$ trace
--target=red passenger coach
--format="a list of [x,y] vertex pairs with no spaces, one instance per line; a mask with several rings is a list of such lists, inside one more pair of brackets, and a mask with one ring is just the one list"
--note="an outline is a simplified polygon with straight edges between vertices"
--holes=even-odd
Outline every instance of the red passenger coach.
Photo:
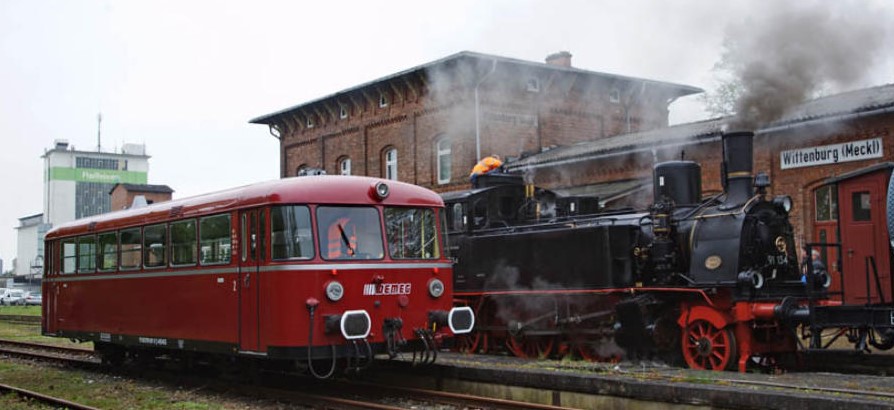
[[357,366],[381,352],[394,357],[401,351],[419,351],[426,361],[435,358],[436,338],[470,331],[475,321],[470,308],[452,307],[452,265],[443,242],[443,201],[434,192],[408,184],[363,177],[314,176],[285,179],[78,220],[53,229],[46,235],[43,334],[93,342],[106,361],[119,362],[127,358],[167,355],[222,357],[204,354],[215,353],[281,363],[303,362],[318,377],[330,376],[335,368]]

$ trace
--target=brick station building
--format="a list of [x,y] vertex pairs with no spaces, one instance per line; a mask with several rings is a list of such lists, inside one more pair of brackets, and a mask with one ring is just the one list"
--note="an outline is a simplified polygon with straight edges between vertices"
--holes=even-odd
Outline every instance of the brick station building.
[[[894,164],[894,85],[886,85],[820,98],[800,105],[779,121],[755,130],[754,172],[766,172],[770,177],[772,185],[768,192],[772,195],[790,195],[793,200],[792,222],[799,242],[838,242],[838,232],[825,223],[837,220],[840,205],[834,197],[834,183],[843,177],[876,171],[889,173]],[[723,118],[604,138],[596,138],[584,143],[559,148],[520,159],[508,165],[510,171],[525,172],[535,184],[565,193],[597,195],[603,204],[615,208],[630,206],[641,209],[652,202],[651,169],[657,162],[683,158],[701,163],[703,193],[709,195],[720,192],[721,131],[727,121]],[[867,212],[884,213],[884,192],[875,192],[871,203],[862,204]],[[883,223],[874,229],[885,230]]]
[[690,86],[597,72],[571,67],[571,53],[561,52],[548,56],[545,64],[471,52],[462,52],[305,103],[253,119],[252,123],[268,125],[271,133],[280,140],[281,177],[294,176],[311,169],[323,169],[326,173],[375,176],[407,182],[442,191],[468,188],[470,170],[480,157],[494,153],[505,157],[520,157],[559,146],[631,132],[663,128],[668,125],[668,105],[678,98],[703,91]]

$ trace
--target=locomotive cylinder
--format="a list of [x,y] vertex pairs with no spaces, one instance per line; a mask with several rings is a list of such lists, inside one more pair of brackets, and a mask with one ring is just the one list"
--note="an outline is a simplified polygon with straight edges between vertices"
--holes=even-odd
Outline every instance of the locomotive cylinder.
[[723,150],[724,178],[723,185],[728,193],[724,208],[729,209],[745,203],[753,196],[753,139],[754,133],[749,131],[736,131],[723,134]]

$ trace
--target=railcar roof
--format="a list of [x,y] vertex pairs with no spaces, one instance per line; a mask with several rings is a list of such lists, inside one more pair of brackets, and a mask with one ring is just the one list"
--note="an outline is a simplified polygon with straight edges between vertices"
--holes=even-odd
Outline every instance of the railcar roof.
[[87,227],[93,225],[93,231],[162,222],[181,217],[200,216],[256,206],[293,203],[346,205],[379,203],[370,197],[371,188],[378,182],[385,182],[390,188],[389,196],[380,202],[385,205],[433,206],[442,208],[443,202],[437,194],[427,189],[410,184],[376,178],[353,176],[303,176],[263,182],[187,198],[163,202],[139,208],[118,211],[77,220],[59,225],[47,234],[47,238],[85,233]]

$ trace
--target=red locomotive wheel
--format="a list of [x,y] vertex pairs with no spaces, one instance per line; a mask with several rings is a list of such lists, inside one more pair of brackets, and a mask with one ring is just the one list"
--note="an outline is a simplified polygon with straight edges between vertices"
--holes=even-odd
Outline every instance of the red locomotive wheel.
[[683,355],[688,366],[693,369],[721,371],[735,364],[736,351],[735,340],[731,331],[726,329],[718,329],[709,322],[704,320],[697,320],[688,325],[683,331],[682,344]]
[[552,353],[556,340],[552,337],[529,337],[521,335],[514,337],[510,336],[507,340],[507,346],[514,356],[524,358],[546,358]]
[[473,354],[477,353],[486,354],[488,351],[488,334],[485,332],[481,332],[476,330],[468,334],[457,337],[457,351],[464,353]]

